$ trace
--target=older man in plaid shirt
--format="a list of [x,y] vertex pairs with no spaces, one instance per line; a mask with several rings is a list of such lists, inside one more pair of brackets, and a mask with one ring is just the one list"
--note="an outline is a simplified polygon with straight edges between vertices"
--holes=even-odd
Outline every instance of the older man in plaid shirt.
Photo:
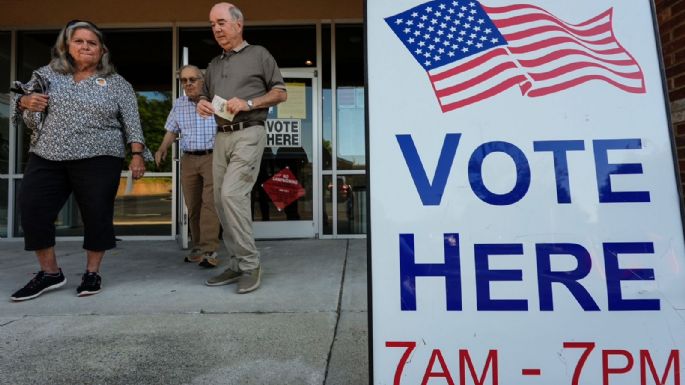
[[157,166],[167,157],[167,150],[180,134],[180,145],[182,153],[181,182],[185,200],[189,213],[189,222],[193,246],[189,255],[184,258],[186,262],[197,263],[205,267],[215,267],[218,263],[217,249],[219,245],[220,224],[214,204],[213,195],[212,155],[216,130],[216,123],[212,117],[202,117],[196,111],[197,100],[203,87],[203,73],[195,66],[187,65],[180,68],[180,78],[185,94],[176,100],[165,125],[167,132],[155,156]]

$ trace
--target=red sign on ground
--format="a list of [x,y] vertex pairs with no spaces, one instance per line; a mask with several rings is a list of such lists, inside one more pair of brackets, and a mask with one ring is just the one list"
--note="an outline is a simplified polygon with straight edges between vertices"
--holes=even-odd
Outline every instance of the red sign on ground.
[[305,190],[300,184],[293,173],[286,167],[275,174],[261,185],[271,199],[273,203],[280,212],[282,210],[293,202],[305,195]]

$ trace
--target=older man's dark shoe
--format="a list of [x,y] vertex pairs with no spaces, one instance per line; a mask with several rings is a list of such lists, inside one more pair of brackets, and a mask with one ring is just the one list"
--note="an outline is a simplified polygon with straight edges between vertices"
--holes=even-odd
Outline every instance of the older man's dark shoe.
[[86,296],[97,294],[101,291],[101,277],[95,272],[86,272],[82,277],[82,281],[77,290],[77,296],[81,297]]
[[261,274],[262,270],[260,265],[258,268],[250,271],[244,271],[239,278],[238,283],[238,288],[237,293],[242,294],[247,293],[256,290],[260,285],[261,278]]
[[242,273],[234,271],[228,268],[223,272],[216,276],[210,278],[204,283],[208,286],[218,286],[230,284],[236,282],[241,277]]
[[49,274],[43,271],[39,271],[32,280],[21,289],[14,293],[10,298],[14,301],[22,301],[35,298],[48,291],[56,289],[64,285],[67,281],[60,268],[59,273]]

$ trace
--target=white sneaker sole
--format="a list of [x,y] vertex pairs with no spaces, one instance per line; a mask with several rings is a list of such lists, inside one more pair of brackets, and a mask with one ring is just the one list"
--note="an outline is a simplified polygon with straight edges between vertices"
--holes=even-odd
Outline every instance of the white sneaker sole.
[[219,286],[231,284],[236,282],[239,280],[239,276],[235,278],[229,279],[225,281],[218,282],[212,283],[208,281],[205,281],[205,285],[208,286]]
[[66,277],[63,281],[57,284],[47,287],[41,291],[31,296],[25,297],[10,297],[11,299],[12,300],[17,302],[22,301],[28,300],[36,298],[46,292],[57,289],[65,285],[67,281]]
[[95,291],[83,291],[79,293],[77,293],[77,297],[83,297],[92,295],[100,293],[102,290],[102,286],[99,290]]

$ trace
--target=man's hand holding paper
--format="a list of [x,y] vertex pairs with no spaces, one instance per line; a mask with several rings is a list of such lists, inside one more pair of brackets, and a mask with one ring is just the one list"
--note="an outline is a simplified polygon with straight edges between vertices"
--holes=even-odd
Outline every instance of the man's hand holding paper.
[[233,96],[229,101],[216,94],[211,102],[204,99],[200,100],[197,105],[197,111],[201,116],[206,117],[214,114],[228,121],[232,121],[236,114],[242,111],[248,111],[250,109],[245,100]]
[[232,121],[237,111],[234,111],[229,101],[217,95],[215,95],[212,101],[212,105],[214,108],[214,113],[219,116],[229,121]]

